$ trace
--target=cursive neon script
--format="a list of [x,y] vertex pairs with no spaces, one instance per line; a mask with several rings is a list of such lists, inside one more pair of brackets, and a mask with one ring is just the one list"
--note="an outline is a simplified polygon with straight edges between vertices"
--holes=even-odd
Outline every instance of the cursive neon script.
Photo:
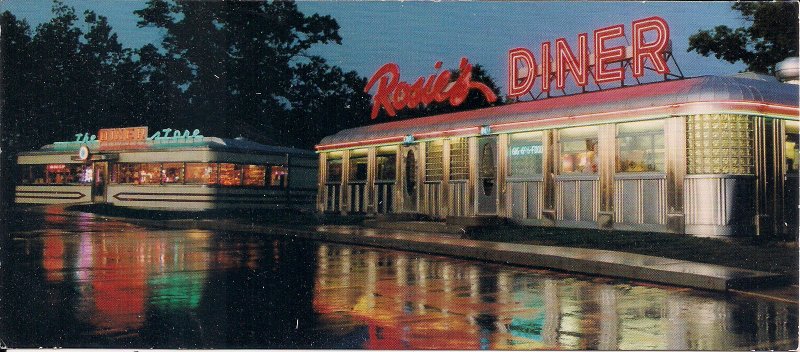
[[[432,102],[440,102],[448,101],[453,106],[458,106],[465,101],[470,90],[478,89],[489,103],[495,102],[497,97],[488,86],[482,83],[472,81],[472,66],[465,57],[460,61],[458,77],[452,82],[450,70],[445,70],[437,74],[433,74],[426,78],[421,76],[412,84],[400,80],[399,66],[394,63],[387,63],[377,70],[367,83],[364,92],[369,93],[377,82],[377,90],[373,97],[373,105],[371,113],[371,119],[375,119],[382,107],[390,117],[396,116],[398,110],[409,108],[415,108],[421,105],[426,106]],[[439,61],[433,67],[438,71],[441,67],[443,62]]]

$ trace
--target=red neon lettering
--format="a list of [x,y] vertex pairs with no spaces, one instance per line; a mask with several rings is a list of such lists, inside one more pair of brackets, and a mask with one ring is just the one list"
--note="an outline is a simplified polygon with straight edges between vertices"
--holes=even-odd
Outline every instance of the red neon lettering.
[[620,67],[611,69],[606,66],[610,63],[621,61],[625,58],[625,50],[624,46],[618,46],[607,48],[605,46],[605,42],[610,39],[622,37],[624,34],[624,26],[621,24],[599,29],[594,31],[594,52],[595,80],[598,84],[607,82],[624,80],[624,68]]
[[[587,33],[578,34],[578,57],[576,58],[565,39],[561,38],[557,39],[555,43],[556,47],[556,83],[557,89],[564,89],[567,72],[567,66],[575,81],[578,86],[583,87],[587,84],[588,55],[587,42]],[[565,61],[567,65],[565,67]]]
[[[670,73],[666,61],[662,54],[669,41],[669,31],[667,23],[661,17],[652,17],[633,21],[632,26],[633,56],[632,60],[633,72],[633,77],[639,77],[644,75],[644,61],[649,58],[653,64],[655,71],[661,74],[665,74]],[[648,43],[645,42],[644,34],[649,31],[656,31],[656,37],[655,41]]]
[[[424,106],[433,101],[440,102],[449,101],[452,106],[457,106],[465,101],[471,89],[476,89],[482,93],[488,102],[495,102],[497,98],[490,88],[483,83],[471,81],[472,75],[472,66],[465,57],[460,62],[458,78],[451,82],[451,73],[447,70],[443,71],[437,75],[430,75],[427,79],[421,76],[411,85],[399,79],[400,75],[398,64],[388,63],[378,69],[368,82],[364,90],[367,94],[377,82],[378,86],[376,92],[373,96],[373,105],[371,115],[372,120],[376,118],[382,107],[389,116],[396,116],[396,111],[407,108],[415,108],[421,104]],[[434,66],[437,70],[441,68],[442,62],[437,62]]]
[[[518,97],[528,93],[531,89],[535,81],[537,75],[537,64],[533,55],[528,49],[522,48],[510,49],[508,56],[508,67],[509,71],[508,82],[508,97]],[[522,80],[519,78],[520,68],[517,63],[522,63],[523,67],[526,71],[526,75]]]
[[542,66],[541,73],[542,77],[541,90],[543,92],[549,92],[550,88],[550,83],[552,80],[551,74],[552,72],[552,68],[550,50],[551,42],[544,42],[541,44]]

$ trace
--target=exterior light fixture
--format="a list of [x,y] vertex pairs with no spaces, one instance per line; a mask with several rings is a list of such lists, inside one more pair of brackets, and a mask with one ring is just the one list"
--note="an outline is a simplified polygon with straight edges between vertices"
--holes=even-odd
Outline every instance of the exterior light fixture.
[[486,136],[492,133],[491,128],[491,127],[487,125],[483,125],[485,126],[481,126],[480,131],[480,135],[482,136]]
[[405,136],[403,140],[403,144],[408,145],[413,144],[415,141],[414,136],[410,134],[409,134]]

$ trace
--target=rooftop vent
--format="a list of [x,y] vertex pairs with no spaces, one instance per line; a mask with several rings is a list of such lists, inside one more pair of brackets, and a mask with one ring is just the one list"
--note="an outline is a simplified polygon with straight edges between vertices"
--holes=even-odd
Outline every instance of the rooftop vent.
[[786,83],[799,84],[800,82],[800,58],[796,57],[790,57],[780,62],[776,65],[775,74],[777,78],[781,81]]

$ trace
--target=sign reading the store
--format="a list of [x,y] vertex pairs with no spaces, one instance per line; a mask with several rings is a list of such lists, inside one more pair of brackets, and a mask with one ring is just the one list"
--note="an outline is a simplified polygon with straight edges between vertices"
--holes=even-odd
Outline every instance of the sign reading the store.
[[169,139],[172,140],[179,139],[202,138],[204,137],[197,128],[192,131],[186,130],[175,130],[168,128],[156,132],[147,139],[152,140],[165,140]]
[[550,92],[551,82],[555,79],[555,89],[564,90],[567,75],[570,74],[578,87],[586,87],[590,74],[596,83],[621,82],[625,80],[625,64],[612,68],[607,65],[629,61],[634,79],[644,75],[646,61],[650,61],[653,66],[652,70],[660,74],[669,74],[665,53],[669,48],[669,28],[665,20],[659,17],[651,17],[633,21],[631,25],[631,46],[617,46],[607,47],[605,42],[619,38],[624,38],[624,25],[620,24],[598,29],[593,32],[593,53],[589,54],[588,43],[588,33],[582,33],[578,35],[577,51],[572,49],[565,38],[556,39],[554,44],[548,41],[541,43],[540,58],[538,63],[530,50],[522,47],[508,50],[508,97],[515,98],[527,94],[532,90],[537,77],[541,77],[541,92]]
[[[399,66],[394,63],[387,63],[377,70],[369,80],[365,88],[364,92],[368,94],[377,83],[377,87],[373,99],[371,119],[375,119],[382,107],[390,117],[396,116],[398,110],[416,108],[421,105],[426,106],[433,102],[442,102],[449,101],[451,106],[458,106],[465,101],[470,90],[475,89],[482,93],[486,100],[491,103],[498,99],[489,87],[482,83],[472,81],[472,66],[466,58],[462,58],[459,67],[458,76],[453,82],[451,73],[448,69],[427,77],[419,77],[412,83],[401,81]],[[433,66],[438,72],[441,68],[443,62],[439,61]]]

